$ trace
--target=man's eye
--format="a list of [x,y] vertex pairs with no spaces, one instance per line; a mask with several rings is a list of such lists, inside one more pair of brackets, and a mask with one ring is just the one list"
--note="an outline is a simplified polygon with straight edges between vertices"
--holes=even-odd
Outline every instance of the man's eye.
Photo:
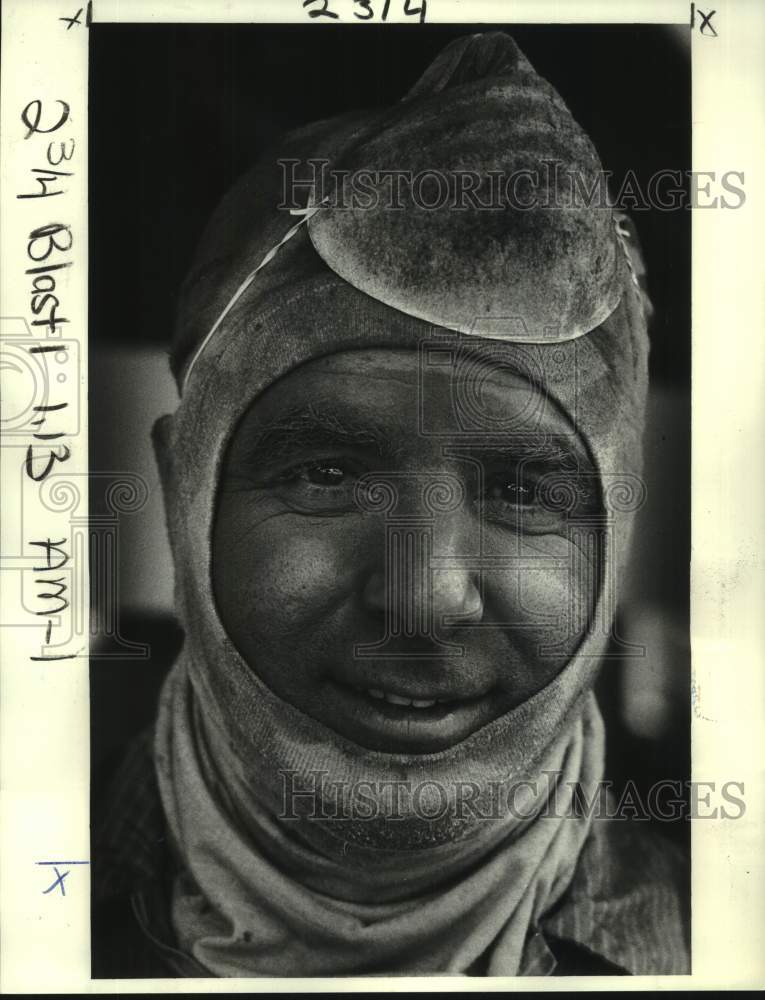
[[568,518],[572,513],[595,512],[595,497],[579,476],[553,473],[541,473],[537,470],[521,468],[495,475],[489,479],[484,489],[482,505],[483,516],[489,520],[520,531],[536,533],[559,533],[565,529]]
[[497,481],[490,484],[487,490],[487,499],[506,503],[513,506],[526,506],[532,503],[534,495],[534,489],[532,485],[520,482],[509,482]]
[[483,517],[492,522],[517,530],[531,527],[531,523],[536,521],[535,484],[517,470],[510,469],[500,472],[489,478],[485,485],[481,506]]
[[359,462],[343,457],[329,457],[321,459],[313,459],[299,463],[285,469],[270,481],[270,487],[287,506],[298,512],[309,514],[339,514],[355,510],[354,488],[358,478],[367,470]]
[[295,478],[302,479],[313,485],[332,488],[333,487],[345,486],[354,478],[354,471],[345,464],[335,461],[325,461],[307,463],[295,470]]

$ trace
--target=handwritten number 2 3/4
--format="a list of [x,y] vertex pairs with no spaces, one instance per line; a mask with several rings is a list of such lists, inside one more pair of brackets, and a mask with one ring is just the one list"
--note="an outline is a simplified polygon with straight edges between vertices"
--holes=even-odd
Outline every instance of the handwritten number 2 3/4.
[[[375,16],[376,10],[380,12],[380,18],[383,22],[387,19],[391,4],[391,0],[353,0],[354,6],[354,17],[359,20],[372,20]],[[331,9],[331,0],[303,0],[303,8],[314,8],[307,11],[310,18],[324,17],[338,19],[339,15]],[[425,19],[427,5],[426,0],[422,0],[416,7],[411,0],[404,0],[403,7],[404,16],[418,16],[421,24]]]

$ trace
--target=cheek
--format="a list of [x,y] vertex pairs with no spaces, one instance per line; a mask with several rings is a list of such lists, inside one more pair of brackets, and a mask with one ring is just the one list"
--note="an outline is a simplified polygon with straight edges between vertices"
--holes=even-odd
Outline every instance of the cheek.
[[317,623],[326,622],[338,606],[346,602],[357,586],[355,572],[357,547],[351,534],[343,530],[342,519],[315,521],[290,515],[272,516],[255,525],[249,524],[246,531],[237,530],[247,515],[223,506],[219,512],[214,535],[213,570],[216,598],[222,621],[234,639],[243,632],[270,640],[287,638],[314,629]]
[[[517,572],[506,572],[493,577],[493,603],[498,611],[500,620],[517,624],[514,641],[535,659],[539,654],[540,646],[553,646],[560,651],[560,659],[566,661],[581,640],[594,606],[596,591],[594,568],[571,542],[558,535],[532,537],[521,541],[518,553],[524,560],[523,568]],[[551,668],[559,661],[556,655]]]

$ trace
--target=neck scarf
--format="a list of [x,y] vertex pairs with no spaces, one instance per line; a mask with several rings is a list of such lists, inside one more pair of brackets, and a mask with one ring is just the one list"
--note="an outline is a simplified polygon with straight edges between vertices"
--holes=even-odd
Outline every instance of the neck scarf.
[[[627,556],[632,515],[640,499],[636,485],[646,385],[646,350],[644,305],[613,230],[598,220],[592,232],[608,248],[597,259],[612,262],[599,277],[610,311],[604,320],[602,295],[586,316],[572,318],[578,336],[537,345],[483,339],[459,320],[450,329],[423,299],[409,312],[400,307],[401,281],[384,283],[397,297],[389,302],[352,266],[353,282],[342,274],[349,254],[339,253],[331,217],[314,232],[303,226],[263,268],[251,273],[264,251],[282,241],[291,222],[276,214],[261,226],[263,245],[245,241],[223,253],[218,243],[236,229],[236,207],[265,189],[258,170],[225,203],[206,236],[208,262],[198,265],[187,299],[178,350],[187,357],[208,330],[216,329],[196,358],[177,411],[154,428],[176,576],[176,606],[187,640],[163,690],[156,730],[155,761],[172,841],[185,870],[175,882],[172,919],[181,947],[217,976],[307,975],[487,972],[512,976],[524,970],[524,945],[542,915],[554,905],[569,884],[591,822],[570,807],[577,786],[589,801],[603,773],[603,732],[591,687],[611,630],[618,574]],[[534,382],[560,406],[592,453],[608,517],[592,538],[601,577],[595,611],[578,652],[552,682],[524,703],[444,752],[419,755],[386,754],[362,749],[275,696],[235,649],[218,616],[211,584],[211,536],[220,466],[233,430],[251,403],[267,386],[305,361],[339,351],[385,346],[415,350],[448,330],[458,348],[501,355],[501,363]],[[370,132],[355,119],[335,127],[344,140]],[[555,288],[576,277],[558,268],[551,280]],[[408,790],[403,802],[387,795],[392,786]],[[339,809],[333,789],[351,790]],[[535,277],[544,280],[544,261],[536,261]],[[534,289],[533,308],[543,309],[543,297]],[[310,150],[322,143],[309,132]],[[226,307],[236,287],[236,308]],[[470,807],[462,793],[471,784]]]
[[[266,802],[273,789],[259,786],[237,755],[226,751],[224,734],[208,735],[197,717],[192,685],[182,660],[163,695],[157,744],[164,805],[181,856],[190,860],[189,873],[178,878],[172,914],[181,947],[217,976],[320,976],[374,974],[464,974],[482,959],[487,975],[515,975],[521,971],[526,935],[568,886],[591,821],[575,815],[571,800],[577,788],[590,800],[602,775],[603,724],[592,695],[574,721],[553,743],[540,763],[536,787],[498,781],[501,790],[516,790],[513,815],[484,820],[466,838],[418,849],[369,848],[342,841],[333,831],[306,839],[276,818]],[[327,766],[325,747],[318,747],[301,766],[295,752],[308,749],[288,740],[284,729],[281,746],[269,746],[270,755],[282,755],[302,777]],[[454,764],[443,762],[440,768],[423,768],[423,773],[451,773]],[[362,898],[347,898],[349,887],[363,885]],[[386,771],[366,766],[365,777]],[[388,774],[401,774],[393,761]]]

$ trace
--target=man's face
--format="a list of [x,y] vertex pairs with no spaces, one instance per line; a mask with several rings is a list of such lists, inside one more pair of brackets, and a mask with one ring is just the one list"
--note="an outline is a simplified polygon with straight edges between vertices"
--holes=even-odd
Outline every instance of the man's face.
[[[244,659],[275,694],[362,747],[396,753],[432,753],[450,747],[540,690],[564,667],[581,640],[596,598],[597,570],[570,531],[571,518],[598,512],[598,496],[586,451],[561,413],[518,376],[499,367],[480,382],[481,425],[464,430],[454,366],[433,366],[421,374],[415,351],[366,350],[341,353],[303,365],[275,384],[254,402],[233,435],[222,470],[213,539],[213,582],[220,619]],[[551,509],[552,479],[566,483],[567,510]]]

